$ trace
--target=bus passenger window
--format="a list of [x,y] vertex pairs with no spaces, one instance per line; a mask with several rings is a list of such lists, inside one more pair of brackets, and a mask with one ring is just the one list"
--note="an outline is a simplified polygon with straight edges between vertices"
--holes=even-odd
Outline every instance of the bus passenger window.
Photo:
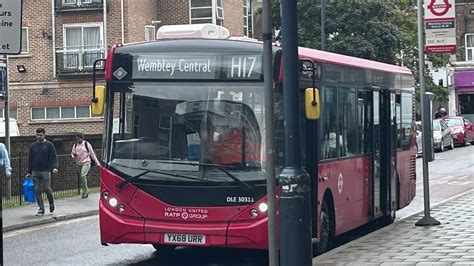
[[359,133],[358,137],[359,149],[359,154],[366,154],[370,153],[371,149],[371,126],[372,122],[371,118],[372,100],[371,95],[372,95],[371,91],[365,90],[358,90],[357,110],[358,120],[357,118],[358,124],[358,129]]
[[336,88],[332,87],[325,87],[322,89],[321,114],[321,132],[320,136],[321,150],[321,160],[329,159],[337,157],[337,136],[336,117],[337,111],[336,92]]
[[355,88],[339,88],[338,103],[338,118],[337,120],[339,124],[339,157],[346,157],[355,155],[357,152],[357,139],[356,116],[355,118],[356,111]]

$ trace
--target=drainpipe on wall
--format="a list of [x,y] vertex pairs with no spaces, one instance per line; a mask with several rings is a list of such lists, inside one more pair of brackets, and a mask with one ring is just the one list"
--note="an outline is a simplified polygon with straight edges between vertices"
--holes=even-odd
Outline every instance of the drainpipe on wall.
[[104,47],[104,58],[106,58],[108,50],[107,41],[107,1],[105,0],[103,0],[103,25]]
[[123,45],[124,41],[124,2],[125,1],[121,0],[121,42]]
[[55,35],[55,0],[51,0],[51,7],[52,31],[52,42],[53,60],[53,66],[52,64],[53,70],[53,77],[54,81],[57,77],[56,68],[56,53],[55,40],[56,42]]

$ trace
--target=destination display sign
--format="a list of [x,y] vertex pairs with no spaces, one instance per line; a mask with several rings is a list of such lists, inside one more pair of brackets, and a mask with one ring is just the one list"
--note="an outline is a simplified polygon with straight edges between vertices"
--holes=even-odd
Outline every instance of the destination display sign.
[[133,55],[131,79],[135,79],[192,80],[263,80],[262,56],[257,54],[230,54],[220,55],[213,54],[207,55],[203,54],[189,53],[171,54],[168,53],[164,54],[145,54]]

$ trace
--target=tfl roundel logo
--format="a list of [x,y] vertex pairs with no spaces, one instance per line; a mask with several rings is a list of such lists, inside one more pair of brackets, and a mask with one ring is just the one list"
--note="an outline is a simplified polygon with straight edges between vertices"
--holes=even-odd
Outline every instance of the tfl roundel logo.
[[448,1],[449,0],[440,0],[443,2],[441,3],[436,3],[437,0],[431,0],[430,4],[426,7],[431,11],[431,13],[437,16],[442,16],[446,14],[452,6]]

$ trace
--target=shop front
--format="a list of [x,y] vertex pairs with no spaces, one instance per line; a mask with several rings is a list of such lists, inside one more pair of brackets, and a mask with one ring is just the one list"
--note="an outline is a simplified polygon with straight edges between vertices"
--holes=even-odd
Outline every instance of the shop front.
[[456,71],[454,74],[454,86],[456,101],[456,109],[458,114],[465,117],[471,121],[474,121],[474,70],[465,70],[463,71]]

